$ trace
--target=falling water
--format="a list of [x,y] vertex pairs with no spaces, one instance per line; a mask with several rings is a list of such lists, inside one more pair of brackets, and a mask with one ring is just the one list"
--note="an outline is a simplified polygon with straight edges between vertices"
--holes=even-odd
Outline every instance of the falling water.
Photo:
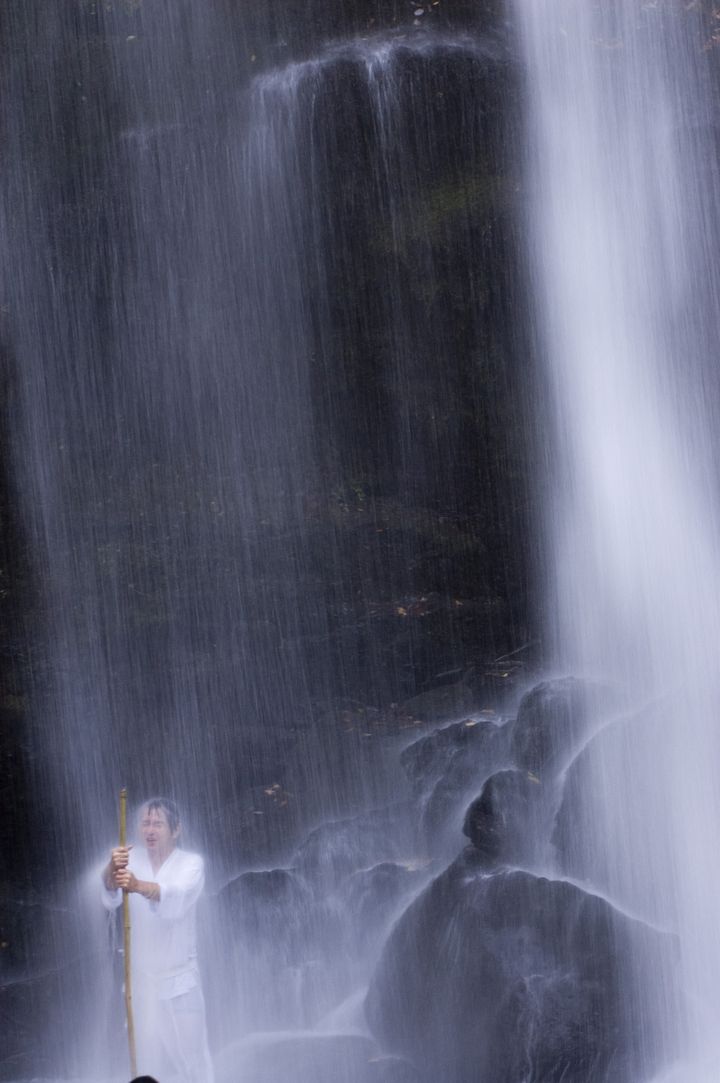
[[[717,358],[714,337],[720,314],[720,284],[715,257],[719,223],[710,71],[711,45],[692,6],[622,2],[605,5],[540,0],[515,5],[528,64],[530,217],[539,328],[548,361],[550,396],[556,423],[548,514],[548,547],[552,554],[546,603],[560,667],[606,680],[622,691],[624,713],[595,738],[568,777],[583,810],[575,825],[577,849],[567,868],[609,894],[618,904],[676,931],[679,945],[677,989],[665,989],[654,1008],[665,1036],[674,1032],[682,1053],[677,1077],[696,1082],[718,1062],[720,939],[716,912],[720,883],[719,686],[716,655],[720,632],[720,547],[718,540]],[[686,1012],[666,1008],[680,989]],[[658,984],[650,972],[648,990]]]
[[[404,1083],[432,1073],[466,1083],[479,1069],[547,1078],[631,1078],[637,1065],[671,1064],[676,1079],[697,1083],[716,1060],[719,948],[714,911],[719,888],[715,649],[718,624],[714,338],[719,304],[711,62],[697,14],[673,4],[517,2],[526,59],[527,149],[525,183],[517,182],[517,68],[502,33],[426,33],[428,3],[409,32],[303,43],[291,57],[270,9],[247,30],[232,4],[66,2],[37,20],[18,8],[0,16],[13,49],[2,82],[6,161],[2,176],[3,325],[8,383],[8,460],[35,590],[27,640],[34,787],[45,837],[32,853],[54,880],[16,984],[35,998],[19,1010],[37,1048],[20,1074],[107,1077],[124,1039],[95,897],[83,876],[114,836],[116,789],[171,790],[190,807],[189,826],[212,871],[203,932],[213,1045],[221,1078]],[[534,390],[518,271],[528,237],[533,247],[534,313],[549,372],[544,409],[555,422],[549,454],[547,611],[558,668],[593,679],[591,736],[533,762],[535,728],[567,722],[583,697],[574,684],[540,692],[506,727],[466,716],[403,753],[412,789],[397,769],[403,715],[377,709],[418,694],[418,673],[441,674],[520,647],[527,523],[524,396]],[[458,853],[465,810],[495,771],[494,799],[506,824],[511,876]],[[645,993],[607,947],[615,934],[643,971]],[[468,839],[494,811],[490,799],[476,807]],[[676,976],[668,979],[667,932],[678,941]],[[1,990],[15,1011],[11,977]]]
[[[100,1076],[117,1068],[120,1008],[110,1003],[108,954],[90,916],[97,902],[83,875],[114,837],[116,788],[126,782],[135,796],[169,789],[189,806],[190,841],[208,854],[212,888],[223,888],[208,949],[215,1048],[252,1030],[315,1027],[360,997],[397,901],[418,889],[398,864],[380,872],[392,889],[379,917],[371,883],[337,884],[333,871],[405,857],[401,815],[351,828],[322,823],[404,797],[393,756],[381,756],[365,726],[344,726],[337,702],[384,704],[411,693],[421,659],[438,673],[456,662],[453,590],[464,561],[481,604],[470,621],[497,655],[508,649],[513,601],[498,611],[508,553],[502,542],[516,513],[495,491],[490,446],[515,475],[516,431],[497,416],[498,404],[511,400],[508,244],[510,200],[496,213],[507,163],[499,122],[504,53],[493,41],[420,33],[337,44],[315,57],[258,73],[216,5],[129,3],[52,12],[37,26],[18,14],[9,20],[15,51],[7,72],[9,161],[3,176],[2,236],[15,261],[3,279],[13,404],[9,458],[39,604],[31,626],[33,783],[43,804],[44,851],[55,870],[49,942],[26,961],[33,982],[45,965],[52,967],[51,1008],[43,1004],[36,1052],[45,1074]],[[420,547],[427,551],[442,636],[430,637],[427,622],[400,622],[420,593]],[[466,558],[480,532],[489,549],[479,570]],[[374,632],[377,609],[392,631],[389,646]],[[294,861],[293,868],[265,870],[262,859]],[[258,880],[235,878],[253,859]],[[320,829],[294,853],[299,833]],[[315,1075],[294,1065],[303,1083]]]

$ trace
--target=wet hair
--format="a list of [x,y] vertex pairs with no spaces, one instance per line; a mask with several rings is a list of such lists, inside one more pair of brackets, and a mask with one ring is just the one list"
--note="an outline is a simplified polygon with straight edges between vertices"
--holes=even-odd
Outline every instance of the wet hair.
[[165,813],[170,831],[174,832],[178,829],[180,822],[180,817],[178,808],[175,802],[167,797],[155,796],[144,802],[141,808],[149,811],[160,810]]

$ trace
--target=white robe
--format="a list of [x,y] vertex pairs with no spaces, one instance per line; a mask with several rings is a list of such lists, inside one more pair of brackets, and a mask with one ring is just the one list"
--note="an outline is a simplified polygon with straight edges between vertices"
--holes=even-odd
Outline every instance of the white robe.
[[[175,848],[158,871],[154,873],[146,849],[135,847],[130,853],[129,868],[138,879],[160,884],[160,900],[154,903],[135,893],[130,893],[132,999],[139,1074],[151,1075],[169,1083],[168,1073],[183,1083],[212,1083],[212,1070],[207,1041],[204,1004],[197,965],[196,938],[196,905],[204,885],[204,869],[202,857]],[[122,903],[122,891],[109,891],[102,885],[102,902],[111,911]]]

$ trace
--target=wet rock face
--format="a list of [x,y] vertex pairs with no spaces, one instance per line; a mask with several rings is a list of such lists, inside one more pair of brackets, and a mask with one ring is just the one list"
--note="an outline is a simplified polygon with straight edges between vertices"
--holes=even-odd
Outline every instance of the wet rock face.
[[212,977],[206,982],[212,1038],[221,1047],[248,1029],[266,1030],[273,1025],[286,1028],[310,1025],[329,1008],[327,982],[322,979],[330,962],[341,959],[343,932],[340,917],[330,905],[318,904],[310,885],[293,870],[279,869],[247,872],[227,884],[215,899],[206,900],[209,913],[200,922],[206,941],[204,958],[216,960]]
[[622,915],[603,900],[563,881],[552,881],[520,871],[487,871],[469,849],[411,905],[393,931],[370,987],[365,1012],[373,1033],[391,1050],[412,1060],[422,1071],[422,1079],[450,1083],[510,1083],[527,1077],[549,1083],[635,1083],[650,1076],[643,1040],[652,1043],[639,1025],[641,999],[647,1008],[647,989],[641,997],[636,980],[637,969],[652,960],[657,972],[668,969],[672,946],[668,938]]
[[439,729],[408,746],[400,756],[401,765],[414,787],[420,792],[447,774],[460,759],[472,759],[476,762],[488,754],[497,740],[498,727],[489,721],[476,721],[468,719]]
[[486,720],[468,720],[442,728],[412,744],[402,754],[401,763],[421,803],[421,826],[426,846],[431,854],[438,854],[447,849],[457,851],[457,842],[463,814],[468,803],[477,794],[485,779],[501,766],[507,766],[509,730]]
[[354,915],[352,938],[356,952],[363,957],[376,958],[391,924],[403,907],[425,882],[425,869],[391,862],[384,862],[370,869],[357,871],[344,882],[339,893],[339,900],[344,910]]
[[609,687],[571,677],[539,683],[521,701],[516,720],[512,728],[511,751],[513,762],[518,766],[538,774],[549,774],[561,770],[601,721],[602,714],[612,708],[615,697]]
[[532,825],[542,819],[542,787],[535,777],[517,770],[506,770],[495,774],[486,782],[480,795],[468,808],[463,826],[463,834],[468,837],[478,855],[483,855],[490,865],[505,862],[520,863],[531,862],[535,848],[535,835]]
[[405,0],[362,0],[351,5],[339,4],[334,0],[277,0],[270,4],[254,4],[243,9],[239,18],[237,0],[216,0],[216,7],[227,10],[227,21],[256,63],[275,64],[293,59],[321,46],[330,38],[407,29],[428,30],[443,32],[468,30],[482,32],[502,26],[503,9],[498,0],[452,0],[434,5],[430,2],[409,3]]
[[212,918],[204,923],[208,940],[206,958],[216,960],[212,976],[206,985],[217,1045],[221,1047],[247,1032],[311,1027],[339,1005],[359,986],[365,986],[391,923],[407,901],[428,880],[426,871],[391,860],[412,854],[412,819],[407,808],[401,803],[341,821],[331,821],[313,830],[295,851],[293,867],[245,872],[225,885],[216,898],[206,901]]
[[277,945],[280,934],[290,945],[299,928],[288,929],[288,915],[294,915],[296,922],[300,916],[309,910],[312,900],[311,893],[306,883],[289,869],[245,872],[228,883],[218,895],[218,904],[235,923],[241,923],[250,935],[260,939],[272,940]]
[[463,830],[477,849],[490,845],[489,833],[502,827],[505,839],[494,858],[521,863],[542,860],[540,851],[549,836],[562,771],[616,705],[616,696],[605,686],[569,677],[541,682],[523,697],[515,719],[500,726],[487,719],[471,719],[443,727],[411,744],[401,755],[401,764],[420,803],[420,823],[426,848],[434,856],[457,853],[457,839],[465,815]]
[[413,851],[414,840],[406,806],[398,805],[366,813],[348,820],[330,822],[312,831],[298,848],[293,858],[293,866],[319,892],[333,889],[354,872],[372,867],[384,861],[400,858]]

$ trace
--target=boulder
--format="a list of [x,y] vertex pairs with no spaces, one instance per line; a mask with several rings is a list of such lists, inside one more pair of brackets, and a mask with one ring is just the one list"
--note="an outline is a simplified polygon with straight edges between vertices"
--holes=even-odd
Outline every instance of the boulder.
[[299,937],[306,938],[314,907],[314,898],[306,882],[292,870],[278,869],[245,872],[228,883],[217,895],[217,905],[224,919],[237,935],[246,937],[253,942],[268,942],[273,944],[276,950],[283,946],[289,959],[295,956]]
[[503,728],[486,719],[479,720],[469,719],[442,727],[412,743],[401,753],[400,762],[416,793],[426,793],[459,762],[470,762],[477,768],[492,758],[497,758],[498,750],[504,747]]
[[[515,1083],[524,1078],[546,1083],[636,1083],[649,1077],[653,1068],[653,992],[668,994],[672,939],[618,912],[606,901],[565,881],[551,880],[516,870],[489,871],[469,850],[421,894],[395,926],[370,985],[365,1007],[369,1027],[385,1048],[414,1062],[426,1083]],[[643,988],[641,978],[650,974],[653,979]]]
[[489,721],[469,719],[443,728],[411,744],[401,755],[401,763],[421,803],[420,821],[425,845],[431,855],[449,854],[457,853],[464,813],[469,801],[477,795],[485,780],[501,767],[508,766],[508,728]]
[[425,868],[409,864],[403,865],[391,862],[384,862],[369,869],[356,872],[344,882],[339,893],[339,899],[342,909],[351,917],[353,948],[359,958],[375,957],[391,923],[413,895],[419,891],[426,881],[427,875]]
[[545,819],[543,804],[544,789],[535,776],[519,770],[513,769],[499,772],[491,776],[484,785],[481,794],[468,807],[463,826],[463,832],[477,852],[484,855],[490,865],[501,863],[524,864],[537,859],[542,840],[537,837]]
[[347,877],[359,870],[370,868],[384,861],[405,857],[415,849],[415,838],[409,805],[402,804],[369,812],[350,819],[326,823],[313,830],[300,845],[293,856],[293,867],[299,872],[322,894],[334,889]]
[[340,963],[345,936],[343,918],[337,909],[318,899],[303,877],[291,869],[246,872],[226,885],[215,900],[207,901],[212,910],[211,920],[200,923],[208,932],[203,957],[212,971],[212,981],[206,983],[215,1036],[222,1042],[250,1029],[309,1026],[328,1011],[338,990],[333,983],[342,980]]
[[618,708],[619,696],[606,685],[569,677],[542,682],[524,696],[519,706],[516,720],[512,726],[511,753],[514,764],[537,775],[558,773],[564,768],[582,744],[602,723],[609,714]]

